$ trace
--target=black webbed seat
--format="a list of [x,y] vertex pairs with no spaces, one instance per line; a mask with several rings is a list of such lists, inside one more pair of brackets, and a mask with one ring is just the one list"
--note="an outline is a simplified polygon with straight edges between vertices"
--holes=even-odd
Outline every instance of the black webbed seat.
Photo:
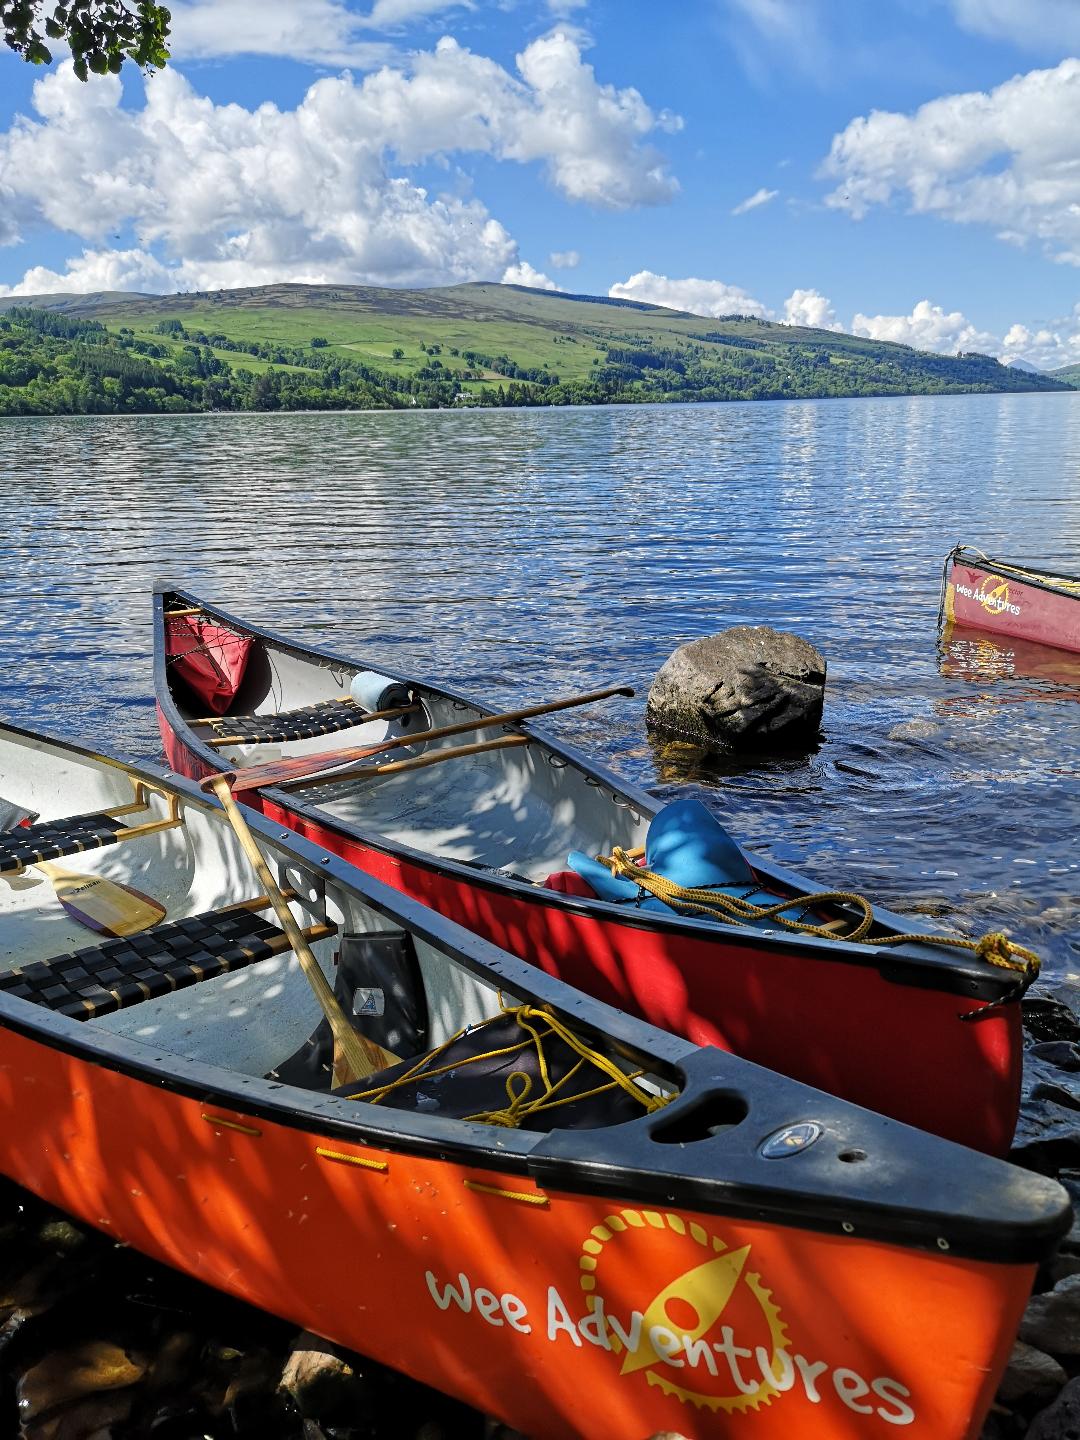
[[[118,938],[0,974],[0,991],[41,1005],[74,1019],[88,1020],[255,963],[291,948],[282,930],[243,904],[161,925],[128,937]],[[317,925],[304,932],[311,941],[335,932],[332,925]]]
[[203,723],[213,730],[219,739],[241,744],[281,743],[331,734],[361,725],[370,718],[368,711],[354,699],[331,701],[276,714],[225,715],[207,718]]
[[0,875],[18,875],[25,867],[106,846],[117,842],[126,827],[122,821],[106,813],[98,813],[49,820],[0,832]]

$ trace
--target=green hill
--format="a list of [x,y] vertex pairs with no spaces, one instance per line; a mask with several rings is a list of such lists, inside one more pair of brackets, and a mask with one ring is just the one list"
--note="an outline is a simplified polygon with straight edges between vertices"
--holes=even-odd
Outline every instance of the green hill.
[[0,299],[0,415],[225,409],[346,408],[721,400],[1065,389],[1058,379],[1002,366],[984,354],[945,356],[827,331],[798,328],[740,316],[711,319],[636,302],[481,283],[425,290],[398,290],[338,285],[286,285],[164,296],[112,292]]
[[1048,372],[1054,379],[1074,389],[1080,389],[1080,364],[1073,364]]

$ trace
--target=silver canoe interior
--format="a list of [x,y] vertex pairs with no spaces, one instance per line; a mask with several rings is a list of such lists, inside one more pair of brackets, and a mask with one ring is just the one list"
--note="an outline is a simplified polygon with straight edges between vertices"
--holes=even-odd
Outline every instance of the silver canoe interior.
[[[609,853],[613,845],[629,848],[643,843],[650,817],[537,740],[529,745],[452,758],[416,771],[300,785],[291,793],[337,818],[402,845],[458,861],[507,870],[535,882],[565,868],[570,850]],[[231,709],[238,713],[270,716],[345,697],[356,671],[291,653],[267,640],[256,645],[245,680]],[[239,769],[286,756],[323,752],[379,742],[390,737],[482,718],[482,712],[412,684],[424,710],[401,720],[373,722],[324,736],[277,744],[239,744],[215,747],[223,763]],[[387,754],[386,761],[429,754],[503,736],[506,732],[498,727],[400,749]],[[195,718],[180,685],[172,691],[184,718]],[[204,727],[194,732],[207,740],[214,733]]]
[[[153,1047],[251,1076],[263,1076],[303,1045],[319,1023],[322,1015],[294,954],[287,952],[173,992],[74,1024],[90,1025]],[[142,892],[166,906],[168,922],[198,915],[260,896],[261,888],[223,813],[211,804],[181,803],[179,825],[57,860],[62,870],[101,876]],[[134,791],[132,771],[35,738],[0,729],[0,830],[8,828],[12,807],[35,813],[44,821],[131,805]],[[57,900],[52,880],[32,865],[17,876],[0,876],[0,972],[100,944],[104,938],[68,916]],[[450,958],[417,937],[414,942],[429,1016],[428,1046],[436,1046],[467,1026],[500,1013],[500,995]],[[343,886],[332,884],[274,847],[262,846],[281,883],[297,892],[291,908],[302,927],[329,921],[340,933],[368,933],[399,928]],[[169,817],[168,795],[149,793],[149,813],[125,816],[125,826]],[[316,942],[312,949],[332,984],[337,936]]]

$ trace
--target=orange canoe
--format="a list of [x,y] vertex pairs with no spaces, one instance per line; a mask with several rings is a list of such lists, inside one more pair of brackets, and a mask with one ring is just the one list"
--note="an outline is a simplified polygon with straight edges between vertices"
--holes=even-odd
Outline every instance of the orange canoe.
[[[673,1429],[689,1437],[825,1440],[904,1433],[933,1440],[978,1436],[1038,1265],[1070,1222],[1067,1197],[1055,1183],[901,1125],[712,1048],[702,1049],[592,1000],[252,814],[249,821],[319,962],[359,1029],[401,1058],[380,1073],[335,1090],[314,999],[217,804],[159,767],[131,765],[7,726],[0,736],[0,1092],[0,1170],[58,1206],[191,1275],[458,1396],[540,1440],[607,1440]],[[102,938],[61,906],[37,862],[61,859],[122,901],[129,886],[167,909],[158,924],[123,938]]]

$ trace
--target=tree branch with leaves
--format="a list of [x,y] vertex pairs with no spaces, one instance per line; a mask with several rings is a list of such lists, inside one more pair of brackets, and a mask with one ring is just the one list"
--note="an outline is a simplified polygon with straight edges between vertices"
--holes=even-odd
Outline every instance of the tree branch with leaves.
[[90,74],[119,73],[127,60],[146,72],[165,65],[169,57],[168,40],[171,17],[168,9],[149,0],[140,0],[130,5],[121,0],[17,0],[0,0],[0,24],[6,44],[30,64],[50,64],[54,56],[46,40],[66,42],[72,53],[74,72],[84,82]]

